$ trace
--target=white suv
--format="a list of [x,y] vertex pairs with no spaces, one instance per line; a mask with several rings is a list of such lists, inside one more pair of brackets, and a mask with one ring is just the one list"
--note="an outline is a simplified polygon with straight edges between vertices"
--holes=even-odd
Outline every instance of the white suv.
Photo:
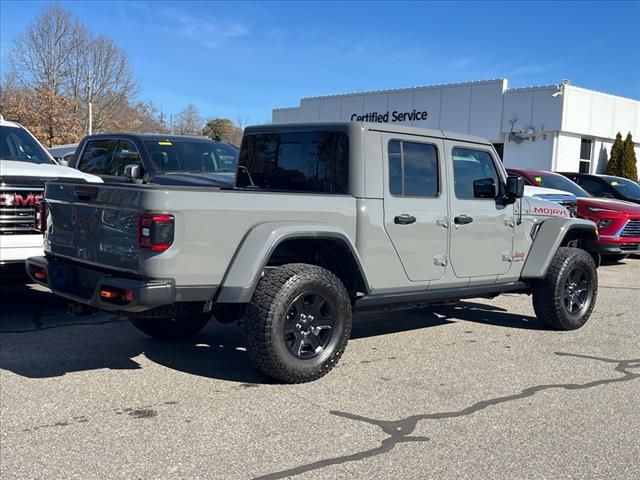
[[17,123],[7,121],[0,115],[0,274],[14,270],[22,272],[24,260],[31,256],[42,254],[42,235],[35,227],[36,204],[42,198],[45,184],[48,180],[64,178],[82,179],[88,182],[101,182],[100,178],[74,169],[58,165],[47,151],[27,129]]

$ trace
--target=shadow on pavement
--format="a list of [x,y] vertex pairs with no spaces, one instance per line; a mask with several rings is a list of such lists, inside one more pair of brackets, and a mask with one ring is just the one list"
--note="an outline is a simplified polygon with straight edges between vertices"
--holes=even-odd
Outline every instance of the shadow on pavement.
[[[68,373],[106,368],[120,370],[141,368],[134,358],[142,354],[159,365],[193,375],[245,383],[272,383],[269,378],[252,368],[246,353],[240,329],[233,325],[222,325],[213,321],[190,341],[168,342],[152,339],[137,331],[125,318],[103,313],[89,317],[74,317],[66,313],[66,301],[31,286],[20,285],[1,288],[0,299],[3,309],[0,318],[0,368],[28,378],[43,378],[59,376]],[[470,302],[393,312],[360,313],[355,316],[352,336],[352,340],[451,324],[457,319],[510,328],[545,329],[536,318],[508,313],[502,308]]]

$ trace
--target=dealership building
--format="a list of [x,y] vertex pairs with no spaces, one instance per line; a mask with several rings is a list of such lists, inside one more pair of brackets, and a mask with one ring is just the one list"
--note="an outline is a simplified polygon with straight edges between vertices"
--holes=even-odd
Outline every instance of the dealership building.
[[493,80],[302,98],[298,107],[273,109],[272,117],[274,123],[293,122],[356,121],[388,122],[468,134],[488,139],[493,143],[507,167],[524,167],[559,171],[604,172],[613,140],[619,131],[624,139],[630,131],[635,142],[636,156],[640,160],[640,101],[578,87],[565,80],[559,84],[524,88],[509,88],[507,79]]

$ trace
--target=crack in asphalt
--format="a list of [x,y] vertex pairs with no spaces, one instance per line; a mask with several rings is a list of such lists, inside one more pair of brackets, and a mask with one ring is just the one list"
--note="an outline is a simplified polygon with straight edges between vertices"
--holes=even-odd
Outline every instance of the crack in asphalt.
[[256,477],[255,480],[274,480],[289,477],[335,465],[361,460],[392,451],[399,443],[416,442],[426,442],[430,438],[421,436],[411,436],[418,423],[423,420],[436,420],[456,418],[471,415],[489,407],[526,398],[547,390],[558,389],[571,391],[588,389],[604,385],[629,381],[640,378],[640,372],[635,373],[628,370],[632,368],[640,368],[640,359],[621,360],[578,354],[559,352],[554,353],[559,356],[579,358],[616,364],[615,371],[621,373],[620,377],[597,380],[581,384],[574,383],[562,384],[544,384],[526,388],[515,394],[479,401],[461,410],[455,411],[414,415],[396,421],[380,420],[346,412],[336,411],[328,412],[336,416],[373,425],[381,429],[388,437],[384,439],[378,447],[342,456],[327,459]]

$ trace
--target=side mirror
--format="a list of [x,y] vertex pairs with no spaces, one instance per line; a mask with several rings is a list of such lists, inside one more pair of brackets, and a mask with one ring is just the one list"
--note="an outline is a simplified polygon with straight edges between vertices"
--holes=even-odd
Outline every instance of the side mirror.
[[496,194],[496,186],[494,180],[491,178],[487,178],[483,179],[478,179],[473,182],[473,186],[474,198],[478,198],[495,199],[497,195]]
[[129,164],[125,166],[124,171],[124,175],[128,178],[132,180],[136,180],[136,179],[140,178],[140,166],[136,164]]
[[517,175],[509,175],[507,178],[505,196],[509,199],[515,200],[524,196],[524,191],[525,183],[524,178]]
[[67,160],[61,159],[59,161],[59,165],[66,167],[70,166],[69,165],[69,162]]

